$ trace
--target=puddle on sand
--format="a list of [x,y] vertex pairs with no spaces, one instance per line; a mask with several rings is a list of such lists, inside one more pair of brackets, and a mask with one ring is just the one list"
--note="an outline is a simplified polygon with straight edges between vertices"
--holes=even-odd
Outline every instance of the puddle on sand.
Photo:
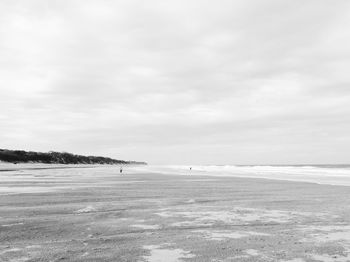
[[[249,259],[249,261],[255,261],[256,258],[254,257],[259,257],[259,261],[272,261],[270,258],[263,253],[258,250],[252,249],[246,249],[248,250],[244,250],[245,255],[240,255],[228,258],[229,260],[227,261],[241,261],[247,259]],[[253,259],[255,260],[252,260]]]
[[195,221],[184,221],[182,222],[176,222],[171,224],[171,226],[176,227],[191,227],[195,226],[200,227],[210,226],[214,224],[209,222],[203,223],[202,223]]
[[309,235],[302,241],[309,242],[338,242],[336,241],[349,242],[350,245],[350,226],[342,225],[333,225],[331,226],[316,226],[304,227],[300,229],[304,232],[310,232]]
[[[296,218],[305,217],[311,216],[309,215],[311,214],[276,210],[256,209],[252,208],[235,208],[229,211],[225,210],[216,210],[208,211],[209,207],[203,207],[199,209],[205,208],[205,211],[199,210],[193,210],[189,211],[185,209],[175,210],[158,210],[161,211],[154,214],[164,218],[171,218],[176,217],[180,218],[191,219],[192,220],[181,222],[188,222],[183,225],[192,225],[207,223],[209,222],[214,223],[219,222],[229,224],[236,223],[234,224],[241,223],[259,222],[268,223],[287,223]],[[173,226],[179,226],[182,224],[173,224]]]
[[148,246],[143,246],[143,250],[144,249],[151,251],[149,256],[144,256],[145,261],[150,262],[165,262],[163,261],[172,262],[177,262],[184,261],[181,259],[192,258],[196,256],[187,251],[185,251],[181,249],[171,249],[161,248],[161,246],[154,245],[150,245]]
[[153,229],[155,230],[160,228],[160,226],[158,225],[153,225],[139,224],[135,224],[130,226],[135,227],[147,230],[148,229]]
[[259,256],[260,254],[261,253],[257,250],[253,249],[247,249],[249,250],[245,250],[245,253],[250,256]]
[[350,260],[350,254],[349,254],[346,256],[336,255],[322,254],[314,254],[310,255],[310,258],[317,261],[328,262],[349,262]]
[[60,189],[66,189],[70,187],[49,187],[37,186],[33,187],[33,186],[20,187],[12,186],[14,187],[9,187],[1,186],[0,189],[0,195],[9,195],[18,194],[37,193],[46,193],[53,192]]
[[[1,251],[0,250],[0,255],[1,257],[3,256],[8,257],[8,256],[13,258],[6,260],[4,260],[4,261],[13,262],[22,262],[29,261],[30,259],[30,257],[27,257],[23,256],[23,251],[25,250],[18,248],[9,248]],[[0,258],[0,261],[3,261],[3,260]]]
[[88,206],[82,209],[80,209],[74,212],[75,213],[85,213],[94,212],[97,210],[92,206]]
[[26,249],[39,249],[42,247],[39,245],[29,245],[31,246],[26,246]]
[[3,227],[11,227],[19,225],[23,225],[25,223],[15,223],[11,224],[6,224],[0,225]]
[[12,249],[8,249],[1,251],[0,250],[0,255],[8,253],[17,252],[21,251],[21,249],[17,248],[10,248]]
[[218,231],[202,230],[198,230],[196,231],[191,231],[194,233],[198,233],[202,234],[205,239],[212,240],[220,241],[228,239],[238,239],[246,237],[255,236],[271,236],[268,234],[250,231],[245,231],[247,232],[242,231],[238,231],[234,232],[225,230],[226,231]]
[[305,262],[305,260],[300,258],[294,258],[296,259],[286,260],[282,260],[279,262]]
[[10,259],[9,262],[25,262],[30,260],[30,258],[28,257],[20,257],[18,258]]

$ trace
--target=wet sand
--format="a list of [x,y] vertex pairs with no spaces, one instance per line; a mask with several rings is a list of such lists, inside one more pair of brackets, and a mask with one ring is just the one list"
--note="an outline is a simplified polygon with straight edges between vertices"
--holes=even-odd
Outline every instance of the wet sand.
[[0,173],[0,261],[151,261],[288,261],[292,262],[313,261],[350,261],[350,187],[249,178],[185,176],[145,173],[134,173],[126,167],[124,175],[120,175],[117,167],[97,167],[92,168],[29,170],[18,170]]

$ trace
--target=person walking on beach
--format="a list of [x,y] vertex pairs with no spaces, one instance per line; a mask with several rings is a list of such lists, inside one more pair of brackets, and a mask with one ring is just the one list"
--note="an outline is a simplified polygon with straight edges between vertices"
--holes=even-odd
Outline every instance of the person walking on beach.
[[120,173],[121,175],[123,171],[123,167],[120,167]]

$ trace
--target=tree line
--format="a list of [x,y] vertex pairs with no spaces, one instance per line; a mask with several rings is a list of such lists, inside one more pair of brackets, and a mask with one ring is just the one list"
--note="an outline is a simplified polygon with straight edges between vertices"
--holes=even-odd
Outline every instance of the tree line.
[[0,161],[15,163],[25,163],[32,162],[36,163],[59,164],[146,164],[145,162],[129,161],[120,160],[114,159],[108,157],[94,156],[87,156],[72,154],[73,153],[51,151],[46,153],[40,152],[36,152],[20,150],[16,150],[0,149]]

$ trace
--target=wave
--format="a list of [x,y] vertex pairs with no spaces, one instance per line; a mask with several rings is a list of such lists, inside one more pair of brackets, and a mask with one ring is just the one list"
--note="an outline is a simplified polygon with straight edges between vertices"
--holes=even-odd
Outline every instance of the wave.
[[190,171],[190,166],[178,165],[164,165],[162,166],[158,166],[138,167],[138,170],[151,172],[182,175],[194,175],[217,176],[239,177],[254,178],[258,178],[293,181],[308,182],[322,184],[337,185],[350,186],[350,165],[287,165],[283,166],[281,165],[275,166],[255,165],[257,166],[249,165],[193,165]]

